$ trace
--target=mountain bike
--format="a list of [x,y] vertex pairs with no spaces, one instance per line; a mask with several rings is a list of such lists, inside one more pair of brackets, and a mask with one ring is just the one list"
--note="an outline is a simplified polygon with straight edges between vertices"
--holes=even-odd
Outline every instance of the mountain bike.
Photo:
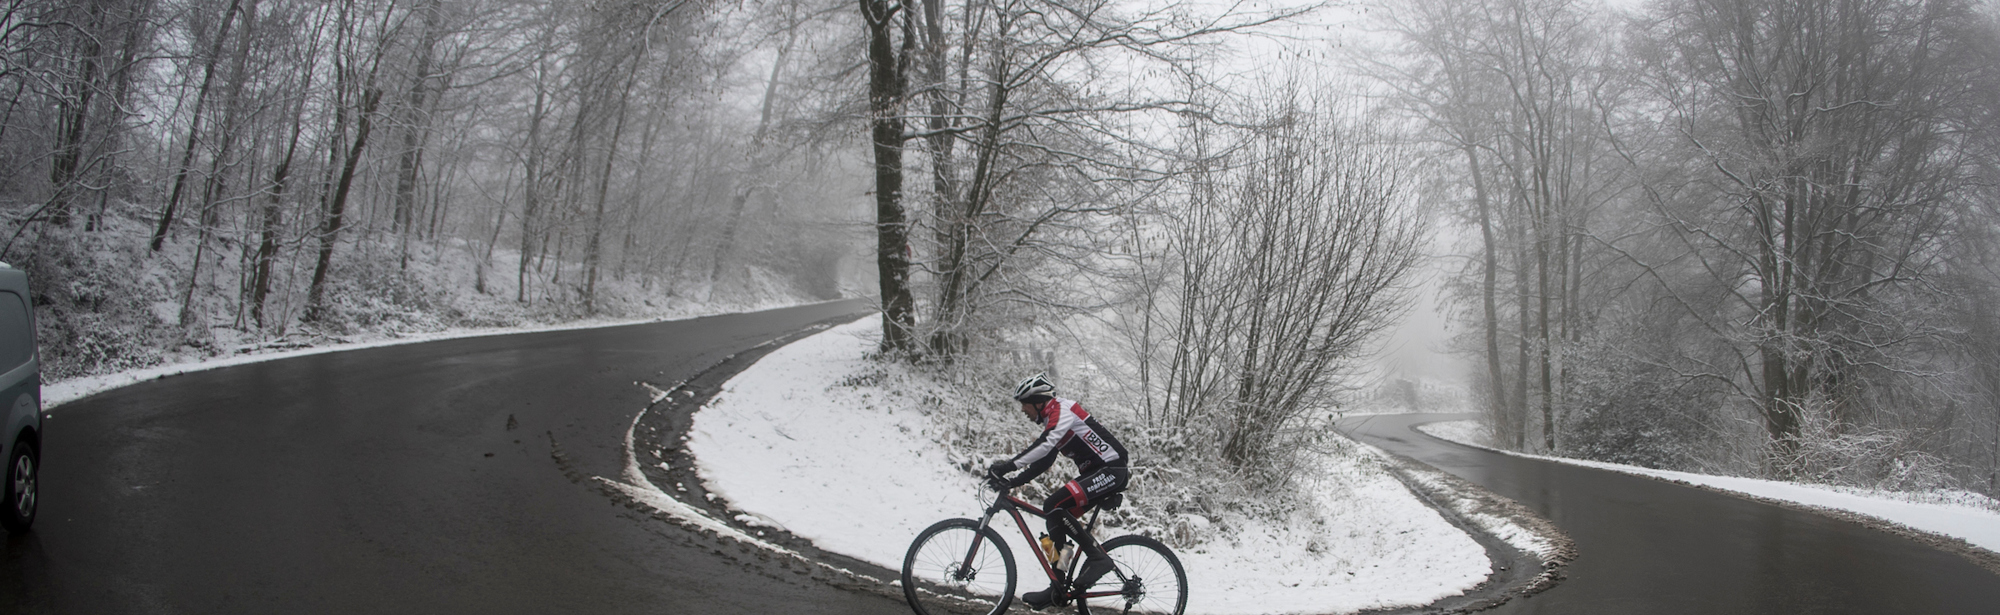
[[[979,520],[957,518],[940,521],[921,532],[909,548],[902,567],[901,581],[906,599],[917,615],[968,614],[997,615],[1006,611],[1013,599],[1018,577],[1010,548],[990,523],[999,512],[1008,512],[1030,546],[1036,544],[1022,513],[1046,519],[1053,511],[1045,511],[1001,490]],[[1100,512],[1121,505],[1123,494],[1114,494],[1092,508],[1087,526],[1073,516],[1063,515],[1080,554],[1100,550],[1113,561],[1112,571],[1078,595],[1054,603],[1066,607],[1072,600],[1077,613],[1151,613],[1182,615],[1189,591],[1185,573],[1176,555],[1162,543],[1147,537],[1129,533],[1098,543],[1093,534]],[[1066,566],[1053,561],[1039,548],[1030,548],[1048,579],[1066,595],[1074,593],[1070,583],[1083,557],[1070,557]]]

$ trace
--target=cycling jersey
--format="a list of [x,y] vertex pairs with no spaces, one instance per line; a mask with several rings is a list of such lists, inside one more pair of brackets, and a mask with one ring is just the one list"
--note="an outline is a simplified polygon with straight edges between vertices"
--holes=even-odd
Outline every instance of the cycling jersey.
[[[1127,489],[1130,475],[1126,450],[1118,440],[1075,401],[1053,397],[1041,407],[1045,430],[1028,449],[1011,460],[1015,467],[1025,469],[1008,482],[1015,487],[1024,485],[1050,469],[1058,453],[1069,458],[1077,466],[1078,478],[1051,492],[1042,505],[1047,512],[1047,535],[1055,549],[1063,549],[1067,543],[1069,530],[1065,520],[1072,520],[1106,498]],[[1085,572],[1093,569],[1092,561],[1101,561],[1102,551],[1092,550],[1087,553]],[[1089,587],[1097,578],[1086,572],[1079,575],[1079,587]],[[1062,589],[1059,582],[1045,597]],[[1108,567],[1097,568],[1100,576]]]
[[1011,481],[1017,486],[1025,484],[1046,471],[1054,462],[1056,452],[1075,462],[1079,474],[1087,474],[1107,466],[1123,467],[1127,465],[1127,456],[1124,448],[1112,434],[1093,418],[1075,401],[1055,397],[1045,404],[1042,411],[1046,429],[1028,449],[1012,459],[1016,467],[1027,469]]

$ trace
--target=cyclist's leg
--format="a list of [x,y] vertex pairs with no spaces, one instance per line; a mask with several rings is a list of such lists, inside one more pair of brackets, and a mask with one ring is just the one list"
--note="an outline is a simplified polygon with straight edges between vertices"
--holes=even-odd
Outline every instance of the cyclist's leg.
[[[1059,550],[1065,547],[1071,526],[1076,524],[1071,510],[1082,510],[1084,492],[1077,482],[1073,481],[1051,493],[1044,501],[1042,509],[1046,511],[1047,533],[1053,543]],[[1048,590],[1026,593],[1022,600],[1032,608],[1040,609],[1058,602],[1066,604],[1068,594],[1064,592],[1063,580],[1052,579]],[[1061,570],[1057,562],[1050,562],[1050,566],[1058,569],[1060,574],[1066,574],[1067,570]]]
[[1056,547],[1060,550],[1066,546],[1073,520],[1085,510],[1088,501],[1086,492],[1078,481],[1073,480],[1050,493],[1043,503],[1043,510],[1048,512],[1046,516],[1047,533]]
[[1105,466],[1078,477],[1051,493],[1044,501],[1043,510],[1047,511],[1048,534],[1058,547],[1064,545],[1070,526],[1081,526],[1074,521],[1081,518],[1091,505],[1111,495],[1124,491],[1129,481],[1129,469],[1123,466]]
[[[1084,502],[1097,502],[1108,496],[1122,492],[1129,484],[1129,469],[1121,466],[1110,466],[1101,468],[1069,484],[1079,490]],[[1081,592],[1091,587],[1105,574],[1111,570],[1110,560],[1092,537],[1078,539],[1087,557],[1073,584],[1076,592]],[[1077,514],[1082,514],[1080,507]]]

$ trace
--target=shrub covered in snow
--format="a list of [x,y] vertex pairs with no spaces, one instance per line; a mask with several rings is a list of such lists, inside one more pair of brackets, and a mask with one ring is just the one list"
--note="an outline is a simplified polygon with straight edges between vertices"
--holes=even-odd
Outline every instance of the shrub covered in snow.
[[1637,361],[1628,351],[1594,344],[1574,350],[1570,375],[1573,397],[1565,400],[1558,443],[1558,453],[1585,459],[1663,469],[1694,470],[1701,467],[1710,432],[1705,426],[1724,397],[1711,381],[1690,380],[1666,368]]
[[[1041,429],[1023,419],[1010,395],[1013,385],[1030,374],[1050,372],[1062,397],[1075,399],[1116,433],[1133,458],[1133,476],[1126,506],[1103,519],[1108,526],[1154,536],[1180,548],[1193,548],[1213,536],[1233,535],[1239,520],[1284,524],[1313,509],[1307,482],[1322,488],[1327,477],[1320,471],[1328,456],[1356,457],[1353,443],[1317,425],[1297,441],[1312,444],[1272,456],[1273,463],[1251,477],[1219,455],[1213,429],[1148,423],[1133,408],[1133,400],[1120,398],[1112,387],[1080,369],[1051,369],[1049,353],[989,349],[958,356],[951,363],[921,362],[916,365],[874,357],[879,371],[842,382],[842,386],[893,391],[896,403],[919,409],[945,432],[939,443],[960,470],[977,478],[989,462],[1020,452]],[[1044,494],[1071,478],[1066,461],[1040,478],[1033,491]]]
[[28,272],[34,293],[43,378],[50,380],[132,369],[161,363],[170,349],[186,344],[184,332],[174,325],[178,311],[174,283],[167,279],[174,269],[148,256],[144,243],[112,232],[92,234],[55,233],[26,237],[9,251],[13,265]]

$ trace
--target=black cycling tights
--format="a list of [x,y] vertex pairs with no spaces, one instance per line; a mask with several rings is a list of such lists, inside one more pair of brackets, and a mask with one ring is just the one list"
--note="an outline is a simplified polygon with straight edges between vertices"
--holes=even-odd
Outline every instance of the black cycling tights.
[[1063,521],[1063,516],[1079,517],[1093,504],[1110,495],[1121,492],[1126,488],[1129,480],[1129,469],[1122,466],[1106,466],[1079,477],[1052,492],[1044,501],[1043,510],[1048,511],[1047,522],[1047,533],[1059,550],[1067,544],[1068,532]]

